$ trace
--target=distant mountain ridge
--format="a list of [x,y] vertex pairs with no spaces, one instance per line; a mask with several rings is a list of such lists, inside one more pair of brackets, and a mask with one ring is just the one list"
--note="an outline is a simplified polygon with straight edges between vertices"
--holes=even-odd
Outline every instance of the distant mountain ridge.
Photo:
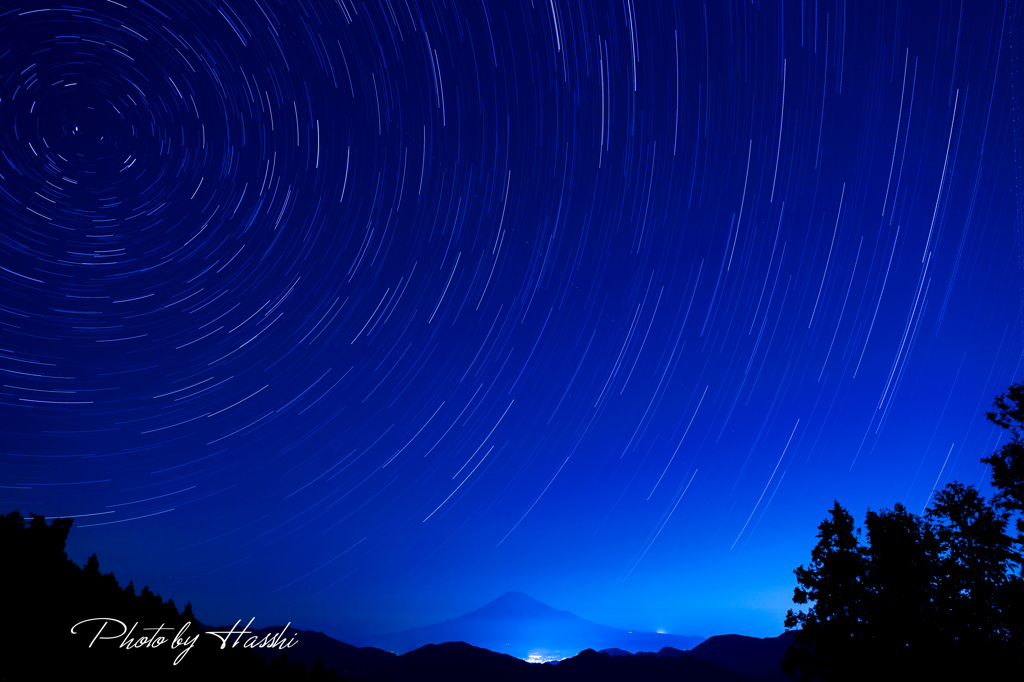
[[667,647],[653,653],[645,652],[634,654],[617,649],[602,650],[598,652],[620,657],[637,657],[652,656],[661,658],[672,657],[692,656],[742,674],[761,680],[792,680],[781,669],[781,662],[788,648],[794,644],[792,633],[787,633],[771,638],[760,638],[731,634],[710,637],[689,651],[681,651]]
[[656,653],[644,652],[634,654],[621,650],[596,651],[588,649],[557,663],[531,664],[517,658],[459,642],[426,645],[401,656],[373,648],[357,648],[313,631],[295,631],[300,644],[288,652],[291,659],[301,661],[308,667],[317,659],[349,682],[465,682],[483,680],[491,682],[621,682],[625,680],[642,680],[646,682],[777,682],[789,679],[780,670],[782,654],[791,642],[791,635],[762,639],[732,635],[709,638],[708,658],[698,655],[702,645],[691,651],[682,651],[666,647]]
[[621,649],[628,652],[658,651],[667,646],[688,651],[703,641],[705,637],[676,635],[622,630],[586,620],[569,612],[555,609],[519,591],[511,591],[476,610],[462,616],[426,626],[389,634],[348,638],[351,644],[362,647],[373,647],[398,654],[404,654],[429,644],[462,641],[478,647],[524,659],[534,655],[545,659],[571,657],[586,649]]
[[793,634],[788,632],[773,638],[758,638],[732,634],[716,636],[709,638],[692,649],[690,653],[710,662],[715,663],[739,672],[757,677],[785,680],[793,679],[781,672],[781,662],[788,648],[794,644]]

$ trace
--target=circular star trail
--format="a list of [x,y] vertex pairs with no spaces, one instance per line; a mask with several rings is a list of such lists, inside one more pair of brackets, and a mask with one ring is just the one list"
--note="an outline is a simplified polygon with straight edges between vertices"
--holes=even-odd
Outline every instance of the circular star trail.
[[949,3],[601,3],[272,1],[90,2],[19,4],[0,13],[0,418],[0,497],[8,509],[75,518],[71,554],[98,552],[105,569],[195,606],[201,620],[232,622],[244,614],[344,634],[398,629],[458,615],[512,588],[609,625],[674,632],[776,634],[820,518],[835,497],[852,510],[903,502],[915,511],[951,479],[983,485],[988,475],[978,461],[999,443],[983,412],[1020,373],[1019,105],[1013,7]]

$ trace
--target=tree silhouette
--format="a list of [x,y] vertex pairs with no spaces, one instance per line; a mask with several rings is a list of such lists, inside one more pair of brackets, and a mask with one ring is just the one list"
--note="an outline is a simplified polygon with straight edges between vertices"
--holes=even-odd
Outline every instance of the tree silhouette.
[[934,647],[936,628],[934,594],[939,542],[932,527],[897,503],[892,510],[868,511],[865,520],[867,535],[865,583],[865,624],[868,636],[860,655],[863,659],[885,660],[890,670],[906,679],[920,669],[916,659],[927,658]]
[[785,626],[799,629],[794,635],[795,647],[788,651],[782,667],[804,680],[856,680],[883,677],[908,679],[929,676],[968,678],[984,670],[993,673],[1015,656],[1014,611],[1010,606],[1012,554],[1004,517],[972,487],[952,482],[939,492],[924,518],[908,512],[901,504],[880,512],[868,511],[865,520],[867,543],[860,543],[861,529],[854,529],[852,517],[837,502],[820,528],[810,567],[800,566],[795,572],[799,584],[794,593],[795,604],[814,604],[803,612],[789,611]]
[[940,606],[939,618],[948,636],[956,643],[963,643],[977,649],[1007,637],[999,598],[1010,576],[1007,572],[1011,562],[1011,539],[1005,534],[1006,520],[973,487],[954,482],[938,493],[926,516],[937,521],[936,532],[941,548],[937,599]]
[[865,553],[851,515],[836,501],[828,517],[819,526],[818,543],[812,551],[812,560],[809,567],[800,566],[795,571],[799,585],[795,590],[793,599],[796,604],[814,603],[806,612],[789,611],[785,620],[787,628],[800,627],[794,637],[798,645],[787,653],[782,668],[791,674],[799,669],[805,679],[856,679],[859,672],[851,668],[856,648],[864,644],[863,610],[866,605],[865,576],[866,562]]
[[999,508],[1016,518],[1015,526],[1017,534],[1012,549],[1010,577],[996,596],[1002,605],[1003,624],[1009,641],[1015,643],[1014,655],[1017,661],[1024,661],[1024,580],[1021,575],[1022,555],[1024,548],[1024,439],[1024,383],[1014,383],[1007,391],[996,398],[993,405],[993,411],[986,413],[986,419],[1010,432],[1010,440],[990,456],[980,460],[991,466],[992,485],[998,490],[994,500]]
[[[985,414],[988,420],[1010,432],[1010,441],[990,456],[980,460],[992,467],[991,475],[993,486],[997,488],[996,503],[1003,509],[1011,513],[1024,514],[1024,430],[1024,383],[1014,383],[1007,391],[996,398],[993,405],[994,410]],[[1016,523],[1018,544],[1024,535],[1024,517],[1018,516]]]
[[804,680],[907,679],[995,679],[1003,670],[1018,669],[1024,661],[1024,582],[1021,578],[1020,540],[1024,525],[1018,516],[1016,540],[1007,534],[1008,520],[1024,509],[1024,384],[1016,384],[994,400],[995,411],[986,414],[990,421],[1010,431],[1010,442],[981,462],[992,465],[992,483],[998,492],[990,503],[976,488],[954,481],[938,492],[923,518],[896,504],[893,509],[866,513],[866,543],[849,513],[837,502],[820,526],[810,565],[797,567],[793,603],[808,606],[804,611],[789,611],[784,624],[794,631],[794,645],[785,656],[783,670]]

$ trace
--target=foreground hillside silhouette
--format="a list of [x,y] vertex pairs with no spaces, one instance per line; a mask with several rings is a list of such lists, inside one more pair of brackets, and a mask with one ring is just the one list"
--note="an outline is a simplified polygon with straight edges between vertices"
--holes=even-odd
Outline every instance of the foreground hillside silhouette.
[[[982,462],[990,466],[995,496],[989,501],[974,487],[954,481],[938,492],[923,517],[909,512],[897,502],[892,509],[866,512],[865,531],[855,527],[852,515],[837,502],[820,526],[810,565],[797,567],[794,602],[806,610],[789,612],[785,625],[793,630],[796,644],[785,657],[784,669],[803,680],[929,679],[948,680],[1018,679],[1024,667],[1024,582],[1021,577],[1024,498],[1024,384],[1015,384],[997,398],[986,418],[1009,432],[1009,441]],[[1007,531],[1015,516],[1016,537]]]
[[[3,654],[0,658],[0,678],[6,682],[81,679],[85,673],[95,673],[101,681],[208,679],[335,681],[333,673],[287,660],[287,652],[269,664],[248,648],[221,648],[217,637],[202,635],[189,603],[180,613],[172,600],[165,601],[146,586],[137,594],[132,582],[122,589],[112,573],[101,574],[95,553],[82,568],[68,558],[64,546],[73,521],[57,518],[50,523],[36,514],[25,520],[17,510],[0,517],[0,601],[4,605],[0,628]],[[142,645],[144,636],[162,636],[168,640],[156,646],[121,646],[130,642]],[[138,626],[120,639],[98,639],[123,632],[117,622]],[[167,628],[156,633],[143,628]],[[180,633],[178,645],[172,640]]]

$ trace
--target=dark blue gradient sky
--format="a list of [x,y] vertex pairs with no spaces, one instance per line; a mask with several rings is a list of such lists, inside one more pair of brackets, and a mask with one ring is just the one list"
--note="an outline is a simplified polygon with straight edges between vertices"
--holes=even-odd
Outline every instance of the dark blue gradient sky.
[[1013,4],[981,2],[525,2],[87,0],[6,4],[0,19],[0,474],[2,507],[76,519],[68,550],[80,562],[97,551],[103,568],[182,603],[191,598],[202,621],[292,623],[337,635],[402,629],[461,614],[513,588],[603,624],[684,634],[778,634],[795,585],[792,569],[808,560],[817,526],[836,497],[857,516],[899,501],[920,512],[937,485],[988,481],[979,459],[995,450],[1002,435],[983,418],[994,396],[1021,376],[1020,83]]

